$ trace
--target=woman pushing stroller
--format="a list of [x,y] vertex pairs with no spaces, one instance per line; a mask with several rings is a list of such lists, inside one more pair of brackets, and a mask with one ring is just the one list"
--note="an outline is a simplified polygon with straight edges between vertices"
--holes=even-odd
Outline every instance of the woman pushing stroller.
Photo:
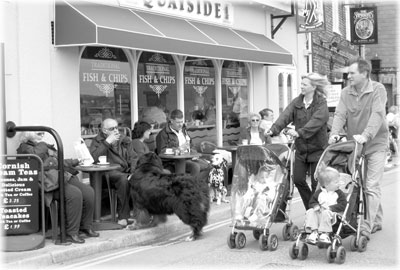
[[[319,159],[328,144],[327,124],[329,117],[329,113],[326,98],[326,86],[330,84],[326,77],[316,73],[312,73],[302,77],[301,88],[301,94],[290,103],[272,126],[268,133],[272,136],[276,136],[291,123],[295,126],[295,130],[288,130],[288,134],[296,138],[295,143],[296,150],[293,175],[294,175],[294,183],[298,190],[305,208],[308,209],[310,200],[317,187],[317,182],[314,178],[314,173]],[[306,181],[306,176],[309,169],[311,176],[311,190]]]

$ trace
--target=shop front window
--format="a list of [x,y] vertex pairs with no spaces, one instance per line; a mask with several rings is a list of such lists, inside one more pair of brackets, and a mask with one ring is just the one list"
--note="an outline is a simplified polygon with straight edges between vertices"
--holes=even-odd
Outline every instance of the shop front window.
[[233,140],[236,141],[240,139],[234,136],[230,139],[225,139],[229,137],[232,132],[225,129],[234,128],[246,128],[248,121],[248,72],[243,62],[225,61],[223,65],[222,72],[222,116],[224,128],[223,137],[224,135],[224,142]]
[[131,80],[131,72],[127,58],[125,54],[121,49],[105,47],[87,47],[82,54],[80,65],[80,97],[81,119],[81,131],[82,135],[97,134],[103,120],[107,118],[112,118],[116,119],[121,127],[131,127],[131,108],[130,104],[131,100],[130,92]]
[[143,52],[140,57],[138,68],[138,106],[139,120],[148,122],[156,129],[164,127],[166,125],[169,113],[173,110],[177,108],[177,80],[175,63],[171,55],[149,52]]
[[215,81],[215,72],[212,61],[201,58],[188,57],[185,64],[184,73],[184,90],[185,112],[185,118],[187,129],[190,134],[193,141],[193,146],[198,149],[201,142],[205,140],[216,143],[216,130],[215,126],[216,122]]
[[209,124],[215,124],[215,74],[213,65],[211,60],[206,60],[189,57],[187,58],[184,70],[184,89],[185,111],[186,122],[190,125]]

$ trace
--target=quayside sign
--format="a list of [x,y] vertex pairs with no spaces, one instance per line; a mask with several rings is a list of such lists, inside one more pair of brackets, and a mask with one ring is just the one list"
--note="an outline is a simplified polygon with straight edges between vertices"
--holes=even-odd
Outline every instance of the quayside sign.
[[122,7],[132,8],[169,15],[191,19],[205,21],[211,23],[227,25],[233,25],[233,5],[224,1],[206,0],[119,0],[119,5]]

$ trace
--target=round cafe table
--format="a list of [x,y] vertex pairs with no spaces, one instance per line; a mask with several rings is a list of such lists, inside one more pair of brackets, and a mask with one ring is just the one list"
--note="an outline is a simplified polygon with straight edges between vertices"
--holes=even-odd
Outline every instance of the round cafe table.
[[178,174],[185,174],[186,162],[185,162],[187,159],[198,158],[202,155],[196,152],[191,152],[187,153],[184,153],[179,155],[171,154],[167,154],[163,153],[159,154],[159,157],[163,159],[165,159],[174,160],[175,164],[175,173]]
[[[84,172],[89,173],[90,180],[90,184],[93,188],[95,193],[95,206],[94,215],[93,230],[103,230],[122,229],[123,227],[116,223],[114,195],[113,197],[112,194],[109,181],[108,172],[114,170],[119,169],[121,165],[115,164],[107,164],[101,165],[97,164],[93,164],[89,166],[85,166],[79,165],[74,168],[78,170]],[[102,178],[103,175],[105,175],[107,181],[109,193],[111,210],[111,222],[103,221],[101,219],[101,212]]]

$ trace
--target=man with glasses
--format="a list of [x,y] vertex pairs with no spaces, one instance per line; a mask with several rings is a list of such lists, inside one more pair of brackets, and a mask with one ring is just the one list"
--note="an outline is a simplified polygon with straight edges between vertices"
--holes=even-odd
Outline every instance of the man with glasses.
[[[170,120],[167,126],[162,129],[158,134],[156,138],[157,153],[164,153],[166,148],[190,148],[190,138],[187,132],[185,127],[184,122],[183,112],[177,109],[171,112],[170,116]],[[206,169],[208,164],[199,160],[186,160],[186,172],[190,173],[191,175],[195,176],[199,175],[200,171]],[[164,161],[163,165],[167,170],[174,171],[174,161]]]
[[109,172],[109,177],[111,185],[116,189],[119,202],[118,215],[118,223],[122,226],[127,226],[130,215],[129,199],[130,189],[128,178],[135,168],[137,160],[137,155],[133,148],[131,138],[125,136],[118,131],[118,123],[116,120],[108,118],[103,121],[101,127],[101,131],[94,139],[90,147],[90,152],[95,162],[98,162],[99,156],[107,155],[107,162],[121,165],[121,169]]

